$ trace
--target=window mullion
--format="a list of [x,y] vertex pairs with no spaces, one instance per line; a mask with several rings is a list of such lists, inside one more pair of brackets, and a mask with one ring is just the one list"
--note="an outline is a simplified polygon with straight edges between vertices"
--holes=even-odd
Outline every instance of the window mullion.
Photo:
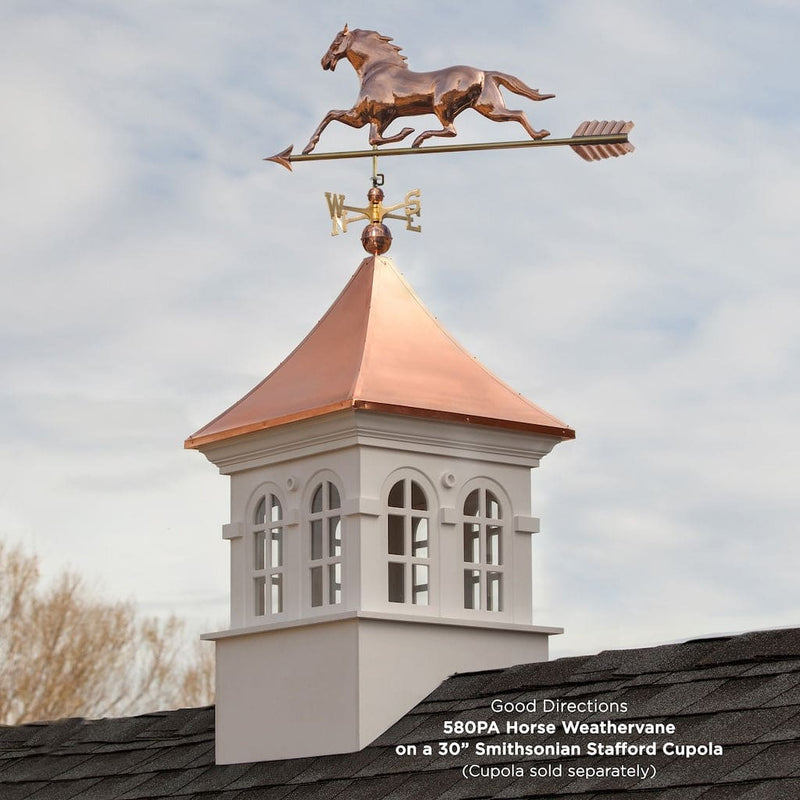
[[406,509],[404,509],[404,540],[405,544],[404,548],[405,552],[404,559],[404,580],[405,588],[404,599],[407,604],[413,601],[413,582],[412,533],[413,521],[411,509],[411,488],[409,479],[405,479],[405,489]]

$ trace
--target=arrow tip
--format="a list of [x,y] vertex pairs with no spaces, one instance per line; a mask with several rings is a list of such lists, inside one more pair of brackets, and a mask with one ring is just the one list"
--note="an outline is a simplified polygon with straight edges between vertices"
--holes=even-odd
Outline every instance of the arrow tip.
[[291,145],[283,151],[273,156],[264,158],[263,160],[277,163],[287,168],[290,172],[292,171],[291,160],[291,154],[293,149],[293,145]]

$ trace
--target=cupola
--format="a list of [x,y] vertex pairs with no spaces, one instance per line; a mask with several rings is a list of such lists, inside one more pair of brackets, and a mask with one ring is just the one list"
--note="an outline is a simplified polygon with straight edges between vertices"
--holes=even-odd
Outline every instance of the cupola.
[[185,441],[231,478],[231,519],[222,529],[231,551],[231,627],[206,636],[217,644],[217,763],[235,763],[354,751],[370,743],[450,674],[547,659],[549,636],[562,631],[532,618],[531,536],[538,531],[538,520],[532,516],[530,471],[558,442],[575,437],[569,426],[519,395],[468,354],[439,324],[386,257],[366,257],[332,306],[298,347],[252,391]]

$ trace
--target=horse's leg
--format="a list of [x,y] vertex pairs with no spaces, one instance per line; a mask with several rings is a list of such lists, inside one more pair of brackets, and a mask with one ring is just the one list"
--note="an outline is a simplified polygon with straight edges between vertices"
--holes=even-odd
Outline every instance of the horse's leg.
[[428,130],[423,132],[416,137],[412,143],[413,148],[419,147],[423,141],[434,136],[449,137],[453,137],[458,135],[452,118],[444,117],[439,113],[436,114],[443,126],[442,130]]
[[328,112],[310,139],[308,143],[302,152],[305,154],[312,152],[318,142],[322,132],[331,121],[338,121],[355,128],[362,128],[368,121],[356,108],[348,110],[332,110]]
[[405,127],[398,133],[388,137],[384,137],[383,133],[386,127],[392,122],[394,118],[384,121],[377,121],[373,120],[370,127],[369,144],[374,146],[389,143],[397,142],[406,138],[414,129],[409,127]]
[[531,137],[535,140],[542,139],[549,135],[549,131],[533,129],[524,112],[520,110],[513,110],[506,108],[503,97],[499,90],[493,81],[486,81],[480,95],[473,105],[474,109],[489,119],[495,121],[515,121],[522,125]]

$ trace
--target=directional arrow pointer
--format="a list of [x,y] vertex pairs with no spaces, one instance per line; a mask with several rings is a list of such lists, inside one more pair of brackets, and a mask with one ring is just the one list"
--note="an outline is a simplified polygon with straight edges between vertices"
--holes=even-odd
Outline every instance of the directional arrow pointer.
[[293,148],[293,144],[283,151],[271,157],[264,158],[263,160],[277,163],[285,167],[290,171],[293,171],[291,163],[291,155]]

